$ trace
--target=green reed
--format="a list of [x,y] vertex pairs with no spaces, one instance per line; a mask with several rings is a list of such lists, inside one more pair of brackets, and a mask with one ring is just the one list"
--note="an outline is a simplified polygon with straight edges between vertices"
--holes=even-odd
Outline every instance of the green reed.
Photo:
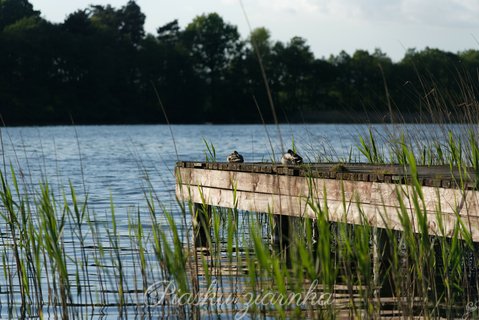
[[217,161],[216,156],[216,150],[213,143],[212,142],[208,142],[204,137],[203,140],[207,150],[203,153],[205,153],[205,162],[215,162]]
[[[71,181],[69,184],[69,188],[71,200],[71,204],[70,206],[66,195],[63,196],[64,206],[69,219],[69,223],[73,224],[75,227],[72,233],[72,241],[78,239],[79,245],[79,254],[81,258],[81,263],[75,265],[76,271],[76,280],[77,294],[81,302],[83,299],[82,286],[80,283],[80,272],[83,279],[86,279],[86,287],[91,285],[88,269],[89,259],[85,252],[85,231],[83,230],[83,226],[86,222],[88,205],[88,197],[85,197],[83,203],[79,203],[75,189]],[[89,291],[86,296],[90,304],[93,303],[93,299],[91,291]],[[73,250],[74,256],[77,256],[77,249],[74,245]],[[86,299],[84,303],[87,303]]]
[[[145,242],[145,237],[139,209],[137,210],[136,219],[135,221],[131,221],[129,216],[129,224],[130,232],[129,237],[131,241],[133,241],[134,248],[136,248],[138,252],[138,257],[140,265],[139,264],[141,274],[142,284],[142,290],[143,292],[147,289],[148,285],[147,265],[146,254],[146,250],[144,240]],[[136,228],[133,227],[136,225]],[[135,261],[135,259],[132,260]]]
[[[403,136],[382,149],[370,130],[368,137],[360,140],[360,151],[372,163],[398,162],[409,170],[410,185],[397,185],[393,195],[399,203],[398,217],[401,231],[377,228],[370,224],[357,199],[348,199],[343,188],[339,221],[331,221],[333,215],[327,201],[318,199],[318,193],[325,200],[329,191],[309,181],[308,209],[314,214],[301,218],[287,218],[291,232],[282,236],[278,246],[269,242],[271,227],[276,221],[272,213],[256,213],[238,211],[239,193],[236,186],[232,187],[233,208],[210,208],[204,202],[196,205],[179,200],[180,213],[194,217],[196,225],[165,209],[152,193],[145,193],[144,208],[136,207],[126,221],[119,221],[117,208],[112,200],[103,222],[100,215],[89,208],[89,194],[79,196],[72,184],[61,194],[55,194],[47,180],[28,188],[31,192],[25,192],[12,169],[8,177],[0,171],[1,191],[0,225],[7,236],[2,238],[2,282],[9,292],[6,299],[9,306],[21,305],[18,311],[12,310],[11,317],[40,316],[46,308],[52,308],[64,319],[88,314],[92,309],[113,305],[118,308],[118,314],[125,316],[129,305],[143,306],[142,293],[159,280],[174,281],[177,294],[203,293],[206,287],[218,280],[217,296],[233,292],[239,299],[225,308],[234,312],[242,309],[247,298],[261,296],[268,292],[283,296],[306,293],[310,283],[318,283],[317,294],[331,294],[334,298],[325,305],[288,305],[277,299],[266,305],[254,304],[248,306],[248,315],[299,318],[306,315],[332,319],[343,316],[368,319],[381,317],[381,313],[392,305],[406,317],[419,314],[428,318],[457,318],[465,314],[465,304],[477,300],[477,280],[470,279],[471,271],[477,267],[476,247],[459,211],[455,213],[457,222],[452,235],[446,235],[446,224],[440,203],[433,213],[426,207],[427,201],[418,174],[418,165],[447,164],[452,169],[460,169],[459,187],[464,187],[469,178],[467,168],[472,167],[477,172],[479,153],[475,136],[471,131],[466,144],[450,132],[446,142],[419,147]],[[172,316],[192,312],[189,307],[165,300],[152,314],[163,313]],[[198,225],[207,230],[205,243],[195,249],[191,240]],[[209,316],[220,316],[223,308],[212,303],[199,314]],[[360,213],[358,225],[347,224],[347,216],[351,205]],[[431,236],[428,229],[432,218],[438,224],[439,234]],[[380,220],[388,221],[385,208],[378,208]],[[216,158],[214,146],[210,146],[209,159]],[[389,297],[382,294],[388,285],[393,293]]]
[[358,146],[359,151],[365,156],[370,163],[376,163],[380,164],[385,162],[382,154],[378,149],[377,145],[376,140],[373,135],[373,131],[369,128],[369,135],[366,139],[361,136],[359,137],[360,143]]
[[[374,279],[371,242],[374,232],[369,225],[349,227],[345,224],[333,225],[328,218],[327,204],[310,202],[318,216],[313,220],[306,219],[300,222],[298,236],[289,238],[289,257],[273,251],[265,240],[256,217],[251,215],[249,229],[253,246],[244,251],[248,283],[252,291],[261,294],[261,288],[285,295],[290,291],[299,292],[304,289],[300,284],[319,279],[324,291],[334,293],[339,280],[347,285],[351,293],[354,287],[359,287],[358,296],[350,293],[347,304],[355,316],[373,317],[381,310],[374,301],[374,292],[378,279]],[[407,274],[417,279],[413,288],[395,288],[402,297],[406,291],[411,299],[405,310],[413,311],[414,297],[420,293],[425,314],[435,315],[431,304],[439,299],[449,306],[450,314],[454,314],[453,306],[460,295],[457,291],[463,278],[459,234],[454,235],[450,243],[442,238],[438,238],[443,265],[439,271],[434,268],[435,262],[431,254],[433,245],[428,236],[421,236],[414,231],[405,205],[401,221],[409,264]],[[139,218],[128,220],[132,245],[137,248],[136,258],[144,289],[148,282],[147,271],[151,262],[144,256],[150,243],[154,245],[156,259],[164,273],[178,284],[178,292],[189,292],[192,280],[187,269],[187,260],[192,257],[187,256],[173,217],[164,212],[170,228],[168,232],[158,227],[153,228],[151,237],[147,236]],[[49,257],[46,262],[52,267],[51,275],[56,275],[52,282],[52,289],[58,290],[62,308],[68,309],[72,298],[66,283],[70,276],[65,272],[66,256],[62,242],[66,211],[63,215],[57,216],[54,208],[60,207],[52,198],[47,185],[40,196],[44,200],[40,203],[42,230],[33,236],[43,238],[42,247],[33,250],[43,251]],[[221,276],[221,263],[215,263],[215,273],[210,273],[209,264],[220,257],[219,238],[226,237],[226,253],[228,261],[238,261],[233,255],[239,243],[247,244],[247,240],[238,236],[237,218],[232,211],[223,211],[212,210],[212,231],[208,249],[211,253],[211,259],[203,257],[201,261],[208,283]],[[112,255],[101,254],[103,248],[98,239],[98,256],[94,260],[100,273],[109,273],[101,266],[107,258],[115,268],[114,274],[118,281],[118,305],[126,304],[125,270],[122,262],[116,214],[113,205],[110,213],[112,230],[108,235]],[[428,275],[432,269],[441,278],[445,288],[445,294],[437,294],[436,300],[431,300],[429,293],[432,281]],[[423,202],[419,186],[412,196],[419,227],[423,229],[428,219],[422,214]],[[391,254],[390,277],[394,283],[404,282],[403,269],[396,254]],[[331,307],[316,310],[325,317],[334,318],[337,311]],[[277,302],[272,306],[279,316],[286,317],[287,307]],[[36,254],[35,265],[42,269],[41,254]],[[389,250],[397,254],[399,245],[395,244]],[[259,308],[251,307],[251,312],[267,312]],[[76,294],[89,293],[87,286]],[[157,215],[156,208],[152,206],[152,218]],[[25,298],[29,296],[29,289],[24,286]],[[268,285],[264,286],[264,278],[271,279]],[[5,263],[4,274],[12,273],[8,269]],[[301,315],[301,309],[295,308],[294,312]],[[86,239],[76,236],[79,243]],[[222,233],[222,227],[226,225],[226,232]],[[89,232],[97,232],[93,226]],[[80,262],[80,267],[89,268]],[[314,233],[319,235],[315,241]]]
[[[59,296],[63,310],[68,311],[67,306],[72,302],[70,284],[67,266],[66,255],[64,250],[63,241],[66,213],[63,209],[59,212],[57,203],[55,198],[51,192],[48,183],[40,185],[41,197],[38,205],[40,222],[39,221],[40,231],[40,235],[43,240],[43,244],[44,252],[48,258],[51,272],[57,276],[53,278],[53,289],[55,293],[54,300]],[[64,312],[62,317],[67,318],[68,313]]]
[[[467,282],[468,272],[466,262],[472,251],[473,245],[470,232],[465,228],[461,217],[457,214],[457,225],[453,234],[447,237],[444,231],[436,236],[430,236],[428,230],[431,216],[426,207],[426,201],[418,174],[417,165],[449,164],[451,169],[460,168],[459,186],[464,187],[468,164],[476,159],[474,144],[475,139],[469,139],[472,152],[468,163],[464,146],[450,132],[447,144],[434,143],[432,147],[424,146],[419,148],[406,141],[404,136],[389,146],[392,151],[389,155],[380,152],[371,130],[368,139],[360,139],[362,154],[373,163],[385,163],[393,155],[397,162],[408,168],[411,186],[397,185],[395,195],[399,204],[398,216],[401,228],[400,232],[388,229],[377,229],[371,226],[363,213],[360,225],[349,225],[345,223],[335,223],[330,221],[327,201],[317,203],[312,196],[307,205],[315,212],[315,218],[302,220],[302,232],[295,233],[294,237],[289,236],[286,256],[267,245],[257,220],[251,222],[249,229],[253,243],[244,250],[250,289],[256,296],[265,289],[259,279],[271,279],[268,289],[283,294],[289,291],[298,292],[302,289],[300,284],[318,280],[323,284],[322,292],[336,292],[339,285],[346,284],[347,298],[336,307],[329,305],[324,308],[314,308],[315,312],[325,318],[336,318],[342,308],[346,308],[350,316],[367,319],[380,317],[383,307],[381,290],[391,284],[393,292],[393,305],[405,315],[420,314],[430,318],[459,316],[466,311],[464,301],[473,301],[477,295],[472,288],[478,284]],[[213,215],[213,234],[209,241],[218,241],[220,225],[219,218]],[[277,315],[284,317],[291,311],[277,302],[273,306]],[[444,230],[443,214],[439,205],[434,217],[439,225],[439,230]],[[229,224],[227,240],[228,253],[235,237]],[[343,192],[343,210],[346,215],[348,204]],[[254,305],[251,312],[263,312]],[[317,192],[310,183],[311,196]],[[387,222],[386,215],[380,212],[380,218]],[[270,223],[275,224],[272,215],[268,213]],[[296,308],[293,314],[302,314],[300,308]],[[358,211],[363,212],[358,200]],[[326,199],[327,190],[322,191]],[[210,246],[211,251],[219,248]],[[478,268],[475,261],[472,268]],[[233,191],[236,199],[236,187]]]

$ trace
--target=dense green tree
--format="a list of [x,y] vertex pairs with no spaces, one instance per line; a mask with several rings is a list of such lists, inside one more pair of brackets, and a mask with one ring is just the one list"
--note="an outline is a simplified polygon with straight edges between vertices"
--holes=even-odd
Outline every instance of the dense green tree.
[[229,64],[240,52],[241,47],[240,36],[235,26],[224,22],[222,18],[215,13],[201,15],[195,18],[186,28],[184,32],[184,40],[198,71],[206,77],[214,77],[219,75],[227,69]]
[[[441,120],[434,110],[457,115],[444,120],[453,120],[462,114],[476,114],[478,88],[476,81],[479,68],[479,50],[467,50],[457,54],[429,48],[420,51],[409,49],[401,62],[394,63],[379,48],[373,51],[359,50],[350,55],[344,51],[327,59],[315,57],[305,39],[296,36],[286,43],[272,40],[270,32],[264,28],[254,29],[246,40],[241,39],[236,27],[226,22],[216,13],[199,15],[182,30],[176,19],[158,27],[156,35],[144,33],[145,16],[135,1],[128,1],[119,9],[109,6],[94,5],[72,13],[61,24],[53,24],[43,19],[27,0],[0,0],[0,114],[7,124],[37,124],[70,123],[72,118],[76,123],[116,123],[163,122],[164,118],[157,93],[172,123],[213,122],[245,122],[274,121],[273,109],[281,121],[334,121],[345,112],[352,112],[356,121],[361,113],[377,114],[376,120],[388,121],[398,113],[417,115],[423,120]],[[329,113],[334,117],[324,118]]]
[[436,80],[445,83],[450,79],[455,77],[457,68],[460,61],[459,56],[453,53],[441,51],[441,50],[427,47],[421,51],[417,51],[414,49],[407,50],[405,57],[402,59],[401,64],[407,67],[414,68],[421,76],[430,76]]
[[270,102],[268,94],[271,93],[271,82],[274,72],[272,50],[273,43],[271,39],[270,31],[263,27],[252,30],[246,42],[244,55],[244,59],[238,59],[234,66],[234,73],[239,75],[236,87],[239,88],[238,92],[241,96],[243,106],[240,110],[244,113],[243,117],[251,120],[263,118],[270,122],[273,118],[271,111]]
[[41,12],[33,10],[33,6],[29,2],[28,0],[0,0],[0,30],[9,25],[10,25],[23,18],[26,18],[32,16],[39,16]]
[[60,62],[55,51],[56,47],[55,38],[56,28],[35,14],[20,19],[4,28],[0,38],[2,55],[1,59],[4,65],[0,74],[3,92],[7,100],[2,103],[0,107],[6,121],[16,122],[21,118],[28,122],[33,121],[47,122],[56,120],[60,113],[55,105],[57,82],[57,77]]
[[177,19],[157,28],[157,37],[150,35],[142,42],[139,61],[142,87],[142,96],[151,97],[147,99],[150,111],[156,115],[150,119],[164,120],[164,117],[157,99],[155,90],[157,91],[167,112],[170,121],[177,122],[193,122],[206,121],[200,112],[202,104],[202,86],[199,77],[195,72],[193,68],[193,64],[181,38],[182,34]]
[[180,33],[180,29],[177,18],[174,20],[162,26],[157,29],[158,39],[164,43],[173,43],[178,41],[179,39]]
[[92,24],[88,10],[78,10],[73,13],[69,14],[63,23],[62,28],[66,31],[72,34],[89,34],[93,31]]
[[136,3],[135,1],[130,0],[121,10],[121,18],[120,31],[133,45],[138,46],[143,38],[145,34],[144,29],[145,15],[141,11],[140,7]]
[[195,18],[186,28],[183,33],[182,38],[186,49],[192,60],[195,70],[205,83],[205,91],[203,91],[206,95],[203,109],[213,121],[217,121],[229,113],[226,107],[229,103],[230,97],[224,95],[226,88],[227,79],[231,74],[231,63],[240,56],[242,55],[242,43],[236,27],[223,21],[223,19],[215,13],[201,15]]
[[99,5],[91,5],[91,13],[90,18],[93,24],[97,29],[102,30],[106,32],[109,32],[115,35],[119,33],[122,22],[121,11],[114,8],[110,5],[105,6]]
[[354,110],[363,112],[368,110],[374,112],[380,109],[388,109],[388,99],[387,86],[392,68],[392,61],[383,53],[378,48],[371,54],[365,50],[356,50],[352,56],[343,51],[337,56],[329,58],[329,62],[337,69],[337,75],[333,88],[334,93],[337,99],[337,104],[349,110]]
[[458,56],[461,61],[472,66],[476,66],[479,65],[479,50],[476,50],[471,49],[461,52],[458,53]]
[[274,55],[274,62],[275,68],[273,88],[278,98],[279,106],[287,110],[300,110],[307,106],[310,93],[308,84],[312,77],[311,67],[314,61],[314,56],[306,42],[306,40],[300,37],[293,37],[285,47],[282,43],[278,43],[273,47]]
[[[434,118],[439,114],[438,109],[444,111],[449,108],[454,108],[455,96],[461,92],[460,86],[461,80],[464,75],[464,70],[461,69],[459,56],[453,53],[427,47],[423,50],[409,49],[402,60],[397,66],[398,71],[407,82],[407,86],[418,93],[412,96],[417,97],[410,105],[408,110],[417,111],[421,114],[425,113]],[[446,119],[435,119],[441,121]],[[452,102],[453,105],[447,105]]]
[[271,38],[271,34],[269,30],[263,27],[260,27],[255,29],[251,32],[249,37],[248,42],[252,48],[256,51],[261,58],[268,57],[271,53],[272,43]]

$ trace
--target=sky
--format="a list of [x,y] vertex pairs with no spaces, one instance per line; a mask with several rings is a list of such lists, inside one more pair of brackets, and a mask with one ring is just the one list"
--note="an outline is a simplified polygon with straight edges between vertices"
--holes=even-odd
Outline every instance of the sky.
[[[429,47],[457,53],[468,49],[479,49],[479,0],[243,0],[243,6],[252,28],[265,27],[270,30],[272,40],[278,40],[286,43],[294,36],[304,37],[317,58],[328,58],[331,54],[336,55],[342,50],[352,55],[357,49],[367,50],[372,53],[378,47],[396,62],[402,59],[407,49],[412,48],[419,50]],[[136,0],[146,17],[145,30],[150,33],[156,33],[155,29],[177,18],[182,29],[197,16],[206,13],[217,12],[226,22],[237,26],[242,37],[246,38],[249,33],[248,25],[239,0]],[[80,9],[86,9],[90,4],[101,5],[111,5],[116,8],[120,8],[126,4],[128,0],[30,0],[36,10],[40,10],[44,18],[52,22],[62,22],[68,14]]]

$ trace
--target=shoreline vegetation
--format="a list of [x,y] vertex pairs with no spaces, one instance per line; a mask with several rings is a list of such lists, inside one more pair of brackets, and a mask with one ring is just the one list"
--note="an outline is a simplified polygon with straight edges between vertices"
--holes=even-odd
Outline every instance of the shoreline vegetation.
[[[395,114],[394,121],[439,122],[433,117],[422,116],[435,114],[435,108],[442,108],[445,114],[477,114],[477,71],[479,67],[479,50],[472,49],[454,53],[431,48],[406,50],[403,60],[394,62],[378,48],[372,52],[358,49],[352,55],[343,51],[329,57],[315,57],[306,40],[298,35],[286,42],[276,41],[265,27],[258,27],[242,38],[236,27],[215,13],[199,15],[183,27],[175,20],[159,26],[155,34],[146,34],[144,30],[145,17],[136,1],[128,1],[120,9],[109,6],[93,5],[69,14],[62,23],[50,23],[26,0],[1,0],[0,5],[0,112],[4,125],[108,124],[165,123],[163,109],[158,106],[157,91],[171,124],[216,123],[328,122],[380,122],[388,117],[376,116],[386,113]],[[277,116],[271,111],[271,104],[275,106]]]

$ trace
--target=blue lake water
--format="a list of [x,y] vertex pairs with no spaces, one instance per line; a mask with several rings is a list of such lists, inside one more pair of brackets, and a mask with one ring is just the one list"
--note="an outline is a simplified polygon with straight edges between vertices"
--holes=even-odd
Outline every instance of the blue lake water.
[[[145,188],[149,187],[149,183],[165,202],[170,201],[174,188],[174,165],[177,160],[204,160],[207,152],[205,141],[215,147],[217,161],[225,161],[227,155],[237,149],[248,162],[279,160],[281,153],[295,145],[296,150],[302,155],[306,162],[327,161],[364,161],[357,147],[359,143],[359,134],[366,135],[369,125],[347,125],[314,124],[310,125],[175,125],[170,127],[162,125],[77,126],[31,127],[1,128],[1,146],[0,167],[5,171],[10,164],[27,182],[35,184],[44,178],[57,189],[66,186],[71,182],[79,192],[84,191],[90,195],[90,203],[99,209],[109,206],[111,196],[118,207],[135,206],[144,199]],[[435,138],[441,141],[447,139],[446,126],[422,125],[393,126],[389,125],[377,125],[372,127],[378,137],[398,136],[403,133],[419,140]],[[452,129],[456,130],[462,127],[452,125]]]
[[[282,153],[293,146],[306,162],[335,161],[365,161],[357,147],[359,143],[359,134],[366,135],[369,125],[315,125],[175,125],[171,126],[155,125],[21,127],[1,128],[1,139],[0,168],[8,178],[11,166],[14,170],[24,192],[38,192],[38,183],[47,181],[53,194],[61,199],[63,194],[68,194],[70,182],[81,199],[87,195],[90,214],[98,220],[101,230],[111,230],[110,216],[112,203],[115,209],[121,248],[128,251],[132,245],[128,221],[133,216],[138,217],[148,234],[152,228],[145,198],[154,197],[166,211],[172,213],[176,220],[181,218],[174,193],[175,187],[174,167],[177,160],[190,160],[201,161],[214,156],[212,150],[208,151],[207,145],[213,146],[217,161],[225,161],[227,155],[236,150],[244,156],[246,162],[278,161]],[[406,139],[411,139],[410,135],[419,142],[430,139],[444,140],[447,135],[446,126],[422,125],[395,126],[391,125],[377,125],[372,128],[379,137],[393,137],[399,139],[401,133],[406,134]],[[116,290],[114,273],[108,275],[111,279],[98,279],[93,269],[89,282],[100,284],[101,290],[110,294]],[[99,232],[105,238],[87,239],[85,246],[92,249],[86,252],[90,262],[96,258],[95,247],[102,243],[110,244],[106,233]],[[134,258],[126,256],[124,263],[126,274],[131,275],[131,288],[136,287],[138,281]],[[69,237],[74,238],[68,225],[64,229],[66,253],[74,260],[79,258],[75,246],[68,247]],[[8,281],[0,277],[0,292],[5,291]],[[101,302],[114,303],[115,297],[106,296]],[[7,305],[6,295],[0,295],[0,305]],[[163,216],[157,220],[167,226]],[[387,146],[379,144],[378,148],[387,150]],[[455,130],[460,130],[461,126],[450,126]],[[117,317],[116,311],[112,311],[112,319]],[[71,201],[71,197],[66,195],[67,201]],[[1,309],[0,313],[4,314],[6,309]],[[181,224],[186,229],[190,226]],[[4,232],[3,223],[0,228]]]
[[144,191],[151,185],[166,203],[170,202],[174,187],[174,165],[177,160],[205,160],[205,153],[208,153],[205,141],[214,146],[218,161],[225,161],[227,155],[237,149],[248,162],[271,161],[274,151],[274,158],[279,159],[282,151],[291,148],[293,141],[298,152],[306,159],[310,161],[333,158],[347,157],[350,149],[358,143],[357,132],[366,128],[355,125],[287,125],[275,126],[245,125],[238,126],[192,125],[176,125],[171,127],[158,125],[139,125],[135,126],[76,126],[2,128],[3,141],[0,162],[4,170],[11,164],[24,180],[34,184],[44,179],[57,188],[66,187],[70,181],[80,193],[87,192],[90,198],[90,204],[99,210],[110,205],[110,194],[115,205],[120,207],[137,206],[144,198]]

